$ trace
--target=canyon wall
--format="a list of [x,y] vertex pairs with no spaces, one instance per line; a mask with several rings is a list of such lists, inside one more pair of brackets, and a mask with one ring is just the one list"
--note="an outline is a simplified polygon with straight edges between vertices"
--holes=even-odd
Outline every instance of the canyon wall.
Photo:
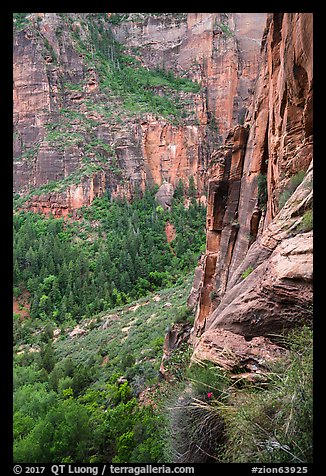
[[[95,197],[106,194],[113,198],[124,194],[131,197],[136,187],[160,186],[164,205],[180,179],[187,185],[190,177],[194,177],[198,196],[205,202],[207,189],[207,236],[206,251],[195,273],[194,284],[188,303],[197,310],[191,339],[195,346],[194,356],[224,362],[220,355],[227,342],[236,353],[237,343],[242,350],[256,338],[270,354],[279,352],[265,339],[271,334],[311,320],[312,302],[312,234],[313,60],[313,21],[311,13],[235,13],[83,14],[36,13],[29,15],[23,28],[16,28],[14,35],[14,167],[14,192],[18,206],[59,216],[78,215],[78,208],[91,204]],[[157,70],[162,82],[156,85],[154,77],[140,83],[139,92],[149,91],[162,99],[176,77],[196,81],[201,87],[175,89],[171,97],[177,101],[182,113],[177,121],[152,109],[132,102],[130,91],[123,97],[123,84],[113,86],[112,68],[119,75],[123,56],[129,68],[144,74]]]
[[230,130],[216,157],[216,161],[209,184],[207,215],[207,236],[206,251],[196,272],[192,291],[188,301],[197,311],[192,337],[195,347],[194,358],[206,358],[218,362],[225,350],[226,332],[231,334],[234,343],[244,338],[248,341],[261,336],[266,337],[304,323],[310,323],[312,318],[312,172],[312,155],[313,137],[312,118],[313,76],[312,63],[313,33],[312,14],[306,13],[269,14],[261,48],[262,61],[253,101],[243,126],[239,125]]
[[186,71],[189,76],[202,84],[204,90],[202,111],[206,112],[206,117],[201,113],[199,117],[201,123],[213,121],[216,128],[222,137],[229,128],[243,120],[247,108],[250,103],[258,72],[259,54],[261,40],[266,21],[266,13],[189,13],[187,14],[164,14],[158,17],[148,17],[144,19],[137,14],[130,14],[130,22],[127,17],[121,25],[113,27],[115,37],[130,49],[135,49],[145,65],[151,68],[159,67],[174,70],[180,74]]
[[[24,199],[24,206],[36,211],[58,215],[66,215],[84,205],[90,204],[95,197],[108,193],[113,196],[124,194],[130,196],[136,186],[142,188],[169,182],[174,187],[181,178],[187,185],[190,176],[194,177],[199,197],[205,197],[208,173],[211,161],[228,129],[233,125],[243,121],[254,90],[258,69],[260,43],[267,14],[151,14],[123,14],[123,20],[117,25],[110,23],[110,13],[101,18],[101,36],[110,35],[124,45],[126,52],[138,59],[145,68],[161,67],[201,83],[200,92],[180,92],[179,96],[186,116],[178,125],[152,112],[133,112],[125,110],[118,95],[112,95],[103,89],[97,64],[88,57],[94,55],[95,47],[92,43],[90,14],[37,13],[29,15],[29,21],[23,29],[14,33],[14,61],[13,65],[14,87],[14,193]],[[88,45],[88,50],[81,49],[81,41]]]

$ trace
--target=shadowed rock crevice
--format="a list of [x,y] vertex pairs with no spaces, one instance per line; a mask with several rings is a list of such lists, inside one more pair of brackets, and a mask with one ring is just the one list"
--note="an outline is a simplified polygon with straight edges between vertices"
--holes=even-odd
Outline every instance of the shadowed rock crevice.
[[[220,301],[226,287],[229,265],[238,232],[237,214],[244,155],[248,133],[247,129],[242,126],[238,126],[229,132],[225,148],[221,150],[220,155],[215,156],[216,164],[216,178],[209,182],[207,213],[207,236],[206,247],[207,251],[203,265],[203,284],[199,293],[199,305],[196,319],[197,327],[196,332],[199,336],[200,330],[204,328],[206,317]],[[216,269],[221,269],[220,273],[216,275]]]

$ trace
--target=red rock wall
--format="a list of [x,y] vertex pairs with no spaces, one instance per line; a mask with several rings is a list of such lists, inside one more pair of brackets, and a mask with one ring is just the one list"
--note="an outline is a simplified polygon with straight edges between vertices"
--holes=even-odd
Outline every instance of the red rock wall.
[[[262,59],[255,93],[245,126],[249,131],[248,140],[241,145],[245,149],[240,176],[236,179],[237,188],[233,195],[229,191],[226,201],[222,203],[223,192],[216,193],[216,187],[222,187],[221,170],[226,167],[230,160],[228,150],[239,147],[232,131],[221,149],[220,165],[214,170],[210,183],[207,216],[208,224],[206,254],[201,267],[202,280],[198,285],[199,270],[189,302],[193,305],[197,298],[197,314],[193,335],[199,335],[210,327],[212,321],[210,315],[214,311],[214,322],[218,321],[219,312],[227,317],[227,311],[222,309],[230,302],[234,286],[241,281],[241,275],[246,269],[243,264],[252,265],[245,260],[247,255],[275,221],[279,210],[279,196],[295,173],[302,170],[307,171],[312,159],[313,132],[312,125],[312,13],[269,14],[262,44]],[[266,205],[258,201],[258,177],[266,174],[268,198]],[[276,240],[273,245],[264,246],[256,256],[253,267],[264,262],[280,240]],[[306,193],[310,193],[308,184]],[[251,307],[255,307],[250,299]],[[304,213],[303,206],[300,213]]]
[[[180,73],[187,70],[188,75],[202,84],[205,89],[204,104],[197,112],[200,122],[204,123],[213,119],[220,134],[224,135],[230,128],[238,123],[250,103],[258,71],[260,44],[266,21],[266,13],[187,13],[181,19],[165,17],[151,17],[138,22],[132,21],[127,21],[113,28],[116,38],[127,46],[138,49],[140,58],[144,65],[154,68],[158,66],[173,70]],[[203,115],[203,109],[207,112],[208,116]]]
[[151,120],[150,122],[141,124],[142,134],[142,153],[144,160],[144,170],[146,174],[145,182],[148,184],[157,184],[161,185],[163,181],[168,181],[175,187],[181,178],[187,185],[189,176],[196,177],[197,187],[203,191],[205,177],[204,175],[208,166],[205,154],[202,154],[204,137],[204,129],[193,125],[179,127],[160,121]]
[[[268,200],[266,207],[266,216],[263,210],[261,223],[256,225],[256,233],[260,225],[261,231],[267,227],[279,210],[279,197],[293,175],[300,170],[306,171],[312,159],[313,136],[312,123],[312,14],[302,14],[287,13],[269,15],[262,46],[262,63],[251,111],[250,128],[244,165],[239,204],[239,221],[241,225],[230,268],[230,275],[234,272],[243,260],[246,252],[252,241],[252,222],[259,211],[257,196],[258,192],[257,181],[259,175],[267,173]],[[300,70],[305,71],[299,78],[296,72]]]
[[[136,21],[127,21],[113,28],[116,38],[128,47],[140,48],[140,57],[144,65],[149,67],[164,66],[201,82],[203,89],[199,94],[180,93],[190,104],[186,107],[196,120],[176,126],[154,115],[121,116],[122,123],[113,124],[87,109],[86,103],[106,104],[107,98],[99,91],[97,73],[94,69],[86,67],[83,55],[76,51],[67,21],[54,13],[33,15],[35,28],[27,28],[14,36],[14,191],[23,194],[50,181],[62,180],[83,168],[84,146],[61,143],[59,147],[46,140],[49,123],[60,123],[60,109],[64,108],[77,111],[87,119],[102,122],[92,130],[99,140],[114,146],[121,174],[116,177],[108,168],[89,174],[78,183],[66,187],[63,192],[35,195],[29,203],[31,209],[51,210],[58,215],[70,213],[74,207],[90,204],[94,196],[108,189],[115,196],[125,192],[129,197],[136,184],[143,189],[148,185],[159,184],[168,180],[174,187],[180,178],[187,183],[190,176],[194,176],[199,196],[205,191],[211,156],[218,147],[220,138],[244,113],[249,104],[258,67],[259,46],[266,14],[185,14],[181,19],[162,16]],[[73,30],[84,36],[82,17],[71,13]],[[83,84],[83,90],[70,90],[65,83]],[[87,135],[73,120],[71,132]],[[93,187],[94,181],[102,186]]]
[[238,205],[244,157],[248,130],[242,126],[237,126],[231,130],[223,147],[221,147],[220,155],[215,157],[216,164],[215,169],[215,177],[209,181],[206,227],[207,231],[206,244],[206,254],[201,265],[203,272],[201,291],[199,295],[198,310],[196,318],[196,331],[205,327],[205,319],[220,300],[220,296],[225,290],[228,278],[229,266],[235,242],[237,238],[239,228],[238,219]]

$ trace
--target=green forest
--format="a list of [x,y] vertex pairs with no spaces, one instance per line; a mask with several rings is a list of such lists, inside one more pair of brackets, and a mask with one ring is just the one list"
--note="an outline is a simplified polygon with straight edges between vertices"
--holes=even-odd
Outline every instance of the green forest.
[[[41,215],[23,211],[14,213],[14,294],[17,298],[25,289],[31,294],[31,303],[30,314],[32,318],[51,319],[58,323],[71,319],[78,321],[101,311],[132,301],[158,289],[173,285],[195,266],[205,243],[205,208],[193,198],[188,208],[184,207],[182,186],[176,189],[171,213],[166,211],[154,200],[157,187],[146,191],[143,196],[137,192],[131,203],[124,199],[110,200],[109,196],[95,199],[91,206],[81,211],[81,217],[78,222],[63,219],[47,218]],[[166,241],[165,226],[167,221],[174,225],[177,237],[170,244]]]
[[[37,348],[37,352],[16,352],[14,371],[14,457],[17,462],[92,462],[165,461],[164,417],[150,406],[140,406],[136,398],[147,385],[158,381],[158,370],[166,326],[175,320],[184,321],[191,317],[183,301],[187,295],[184,290],[171,309],[161,308],[160,322],[153,327],[145,328],[148,317],[140,318],[124,352],[114,333],[109,333],[110,346],[100,340],[109,336],[98,328],[104,313],[117,312],[130,303],[157,292],[175,293],[186,285],[189,293],[189,274],[196,264],[205,243],[205,207],[197,203],[192,181],[190,181],[190,201],[188,209],[184,207],[184,187],[181,181],[175,191],[171,211],[165,211],[155,200],[156,187],[142,194],[136,191],[134,199],[130,202],[123,198],[112,201],[108,196],[95,199],[90,207],[82,209],[78,220],[49,217],[26,211],[17,211],[14,215],[14,296],[18,300],[27,293],[30,297],[29,319],[23,319],[19,313],[14,314],[14,343],[16,351],[26,347]],[[89,352],[69,348],[66,331],[94,316],[99,318],[89,326],[93,333],[88,344]],[[176,236],[169,244],[165,231],[166,221],[174,225]],[[150,346],[143,363],[136,364],[137,355]],[[61,328],[62,335],[57,344],[53,342],[54,328]],[[104,373],[100,364],[107,355],[110,361]],[[121,375],[127,375],[128,380],[118,384]]]

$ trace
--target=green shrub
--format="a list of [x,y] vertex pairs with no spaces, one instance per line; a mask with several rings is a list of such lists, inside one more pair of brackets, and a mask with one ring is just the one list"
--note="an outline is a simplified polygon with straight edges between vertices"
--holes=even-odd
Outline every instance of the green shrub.
[[193,310],[189,309],[186,304],[176,309],[174,316],[174,322],[177,323],[182,323],[189,322],[193,323],[194,319],[194,317]]
[[114,25],[118,25],[124,21],[127,17],[127,15],[126,14],[116,13],[112,13],[110,17],[109,17],[107,21],[112,24]]
[[251,267],[250,265],[242,274],[241,276],[244,280],[245,279],[252,273],[253,269],[252,265]]
[[215,290],[214,290],[210,292],[209,295],[210,300],[213,301],[218,297],[218,292]]
[[234,34],[231,30],[229,26],[226,24],[222,23],[221,22],[218,26],[227,37],[232,37]]
[[172,462],[183,463],[193,463],[214,462],[218,461],[218,453],[225,442],[226,428],[220,410],[221,403],[229,397],[231,382],[225,371],[210,362],[201,362],[197,361],[191,363],[190,367],[184,368],[179,383],[184,378],[184,384],[179,386],[176,392],[169,397],[167,405],[169,418],[171,456]]
[[164,362],[164,366],[169,375],[172,379],[176,379],[179,381],[185,380],[185,373],[188,366],[190,362],[190,358],[192,353],[192,349],[188,342],[183,342],[180,346],[173,350],[173,351],[169,358]]
[[267,174],[259,174],[257,179],[258,193],[258,207],[265,210],[268,197],[267,186]]
[[283,207],[287,201],[292,195],[296,189],[300,184],[303,180],[305,176],[305,171],[301,170],[296,173],[296,174],[292,176],[288,185],[287,186],[280,195],[279,198],[279,210],[283,208]]
[[225,371],[210,362],[196,362],[197,363],[192,363],[186,373],[186,378],[191,384],[196,396],[205,397],[212,392],[212,395],[208,398],[222,399],[228,396],[228,388],[230,384],[230,380]]
[[291,332],[286,339],[290,352],[286,360],[274,366],[269,376],[270,382],[263,387],[248,385],[240,392],[236,396],[222,412],[227,428],[228,441],[221,459],[223,462],[298,463],[307,463],[312,461],[312,430],[313,396],[312,389],[313,367],[313,352],[312,331],[306,327],[301,330]]
[[305,232],[309,231],[313,229],[313,211],[314,210],[310,209],[306,211],[305,210],[304,216],[303,214],[302,220],[299,225],[297,229],[297,231],[301,232]]
[[191,389],[186,387],[177,400],[173,402],[170,408],[170,434],[172,450],[172,461],[178,463],[209,463],[218,461],[218,453],[225,442],[226,430],[225,425],[218,406],[196,396]]

